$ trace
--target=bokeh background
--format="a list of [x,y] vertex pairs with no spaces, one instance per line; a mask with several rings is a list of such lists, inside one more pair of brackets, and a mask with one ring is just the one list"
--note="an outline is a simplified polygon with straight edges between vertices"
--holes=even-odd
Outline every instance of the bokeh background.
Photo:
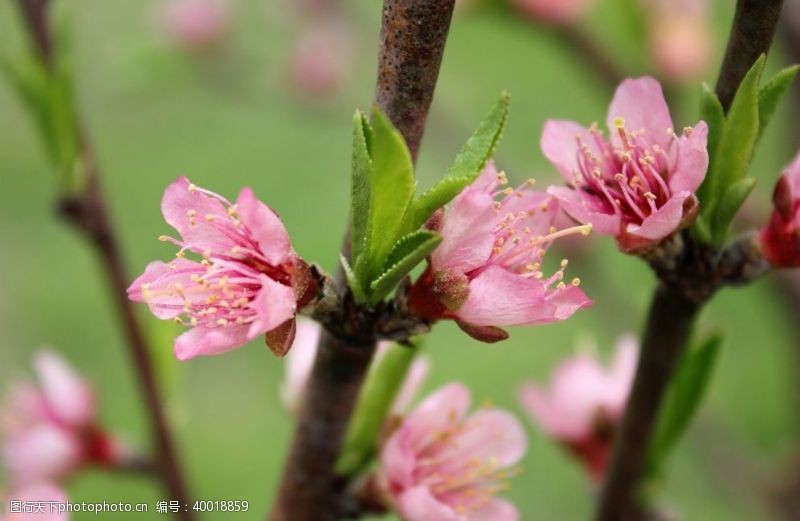
[[[341,1],[341,70],[332,85],[300,85],[292,72],[299,39],[320,29],[314,17],[287,0],[230,0],[228,34],[214,49],[189,53],[175,45],[158,21],[162,0],[57,0],[71,27],[79,105],[96,148],[132,280],[152,258],[170,258],[175,249],[156,240],[169,231],[158,212],[162,191],[178,174],[230,197],[246,184],[281,214],[301,255],[333,271],[347,213],[351,114],[356,107],[369,108],[374,87],[380,2]],[[8,87],[0,83],[0,384],[30,376],[30,356],[39,346],[56,346],[97,385],[105,423],[136,445],[146,448],[148,430],[125,346],[95,259],[84,243],[54,214],[56,186],[33,126]],[[766,279],[745,290],[722,292],[702,315],[701,328],[725,330],[727,337],[707,399],[687,438],[678,446],[661,499],[691,520],[753,520],[770,518],[769,485],[787,460],[798,437],[798,399],[793,382],[793,339],[788,325],[797,320],[797,309],[787,309]],[[502,88],[512,93],[511,116],[496,161],[515,181],[534,176],[541,184],[560,181],[541,155],[538,143],[543,122],[550,117],[603,122],[611,87],[552,30],[500,10],[460,9],[453,24],[418,166],[419,183],[425,187],[440,175]],[[196,498],[249,500],[250,512],[235,515],[236,519],[262,519],[273,497],[293,423],[277,398],[284,365],[258,342],[224,356],[179,363],[171,357],[173,326],[160,323],[141,308],[142,318],[156,342],[159,371],[168,391],[168,405]],[[497,345],[478,344],[449,324],[438,325],[424,346],[434,365],[426,390],[456,379],[468,383],[477,402],[485,399],[518,412],[516,389],[526,379],[546,380],[552,367],[583,339],[594,338],[604,354],[622,332],[639,332],[655,280],[643,262],[617,253],[612,242],[595,236],[574,252],[568,276],[579,276],[596,306],[561,324],[513,330],[511,340]],[[580,468],[530,424],[530,450],[508,494],[520,506],[523,520],[586,520],[593,498]],[[628,0],[601,0],[580,23],[632,75],[655,73],[642,38],[647,26],[631,15]],[[772,183],[792,155],[798,137],[791,132],[791,104],[786,100],[765,137],[753,165],[759,184],[748,210],[758,220],[766,215]],[[67,486],[72,500],[151,502],[150,519],[163,492],[146,479],[87,471]],[[677,127],[695,123],[700,80],[714,81],[733,11],[733,1],[716,1],[706,19],[712,45],[708,70],[686,86],[670,88]],[[14,55],[25,46],[11,1],[0,3],[0,55]],[[779,43],[768,64],[771,71],[789,62]]]

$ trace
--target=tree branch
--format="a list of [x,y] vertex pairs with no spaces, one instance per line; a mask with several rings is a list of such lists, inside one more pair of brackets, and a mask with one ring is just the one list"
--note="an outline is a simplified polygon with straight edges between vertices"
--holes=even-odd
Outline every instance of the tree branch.
[[[375,350],[377,324],[374,313],[354,305],[340,272],[338,285],[346,311],[337,329],[326,329],[320,338],[317,356],[306,390],[292,445],[270,519],[274,521],[336,521],[348,515],[342,500],[348,483],[345,477],[337,475],[334,468],[345,432],[366,372]],[[385,0],[383,9],[376,95],[376,102],[400,131],[407,142],[413,158],[417,157],[428,112],[433,97],[455,0]]]

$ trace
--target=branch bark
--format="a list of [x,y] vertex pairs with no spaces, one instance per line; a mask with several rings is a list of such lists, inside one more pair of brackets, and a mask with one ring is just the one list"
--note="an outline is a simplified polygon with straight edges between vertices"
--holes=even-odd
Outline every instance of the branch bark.
[[[335,465],[347,426],[376,345],[375,324],[368,311],[353,305],[341,272],[337,283],[349,315],[336,330],[326,330],[320,337],[317,357],[310,377],[277,497],[270,516],[273,521],[336,521],[348,515],[342,497],[348,484],[346,478],[335,473]],[[375,101],[404,136],[414,161],[417,157],[442,58],[455,0],[385,0],[383,9],[376,94]]]
[[[155,450],[155,465],[171,498],[190,508],[190,501],[162,404],[161,395],[150,357],[150,348],[130,302],[127,297],[128,278],[119,244],[107,210],[107,205],[100,187],[100,174],[88,138],[81,133],[80,151],[86,178],[84,189],[80,194],[62,197],[58,203],[58,210],[93,246],[101,264],[122,325],[146,408],[150,418],[152,442]],[[53,54],[52,43],[52,33],[47,16],[48,0],[18,0],[17,4],[32,42],[45,65],[50,68]],[[195,519],[191,508],[178,513],[178,518],[188,521]]]

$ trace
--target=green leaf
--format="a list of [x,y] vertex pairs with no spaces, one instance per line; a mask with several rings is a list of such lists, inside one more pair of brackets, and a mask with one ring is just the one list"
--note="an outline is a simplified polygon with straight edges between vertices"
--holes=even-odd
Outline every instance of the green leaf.
[[713,216],[711,236],[717,238],[719,243],[724,242],[729,226],[739,209],[751,192],[757,180],[751,177],[746,177],[732,184],[721,198],[720,198]]
[[503,92],[472,136],[467,141],[448,170],[444,178],[414,201],[413,206],[413,212],[409,212],[409,221],[406,227],[406,231],[412,231],[422,226],[435,211],[449,202],[479,175],[486,163],[492,156],[502,135],[507,120],[510,97],[507,92]]
[[443,239],[439,234],[425,230],[420,230],[404,237],[395,244],[386,261],[383,273],[371,283],[370,289],[372,290],[369,300],[371,304],[375,304],[389,294],[406,275],[435,250]]
[[[708,127],[707,147],[709,158],[708,172],[710,173],[713,169],[713,165],[716,158],[718,145],[725,123],[725,117],[723,108],[714,90],[707,84],[703,82],[701,97],[700,117],[707,123]],[[708,189],[710,183],[708,182],[702,184],[697,195],[703,209],[709,202]]]
[[372,161],[369,155],[368,142],[368,135],[372,132],[362,111],[356,110],[353,121],[352,169],[351,178],[351,258],[357,261],[361,256],[366,245],[370,200],[370,189],[369,180],[372,169]]
[[381,430],[399,389],[403,383],[416,353],[416,347],[403,347],[395,345],[390,348],[370,369],[358,398],[353,416],[350,422],[336,467],[337,473],[344,476],[351,476],[359,472],[370,460],[375,455]]
[[775,112],[779,102],[788,90],[796,76],[798,71],[799,66],[795,65],[781,70],[760,88],[758,94],[759,118],[759,132],[758,137],[760,138]]
[[667,457],[687,428],[699,407],[709,383],[723,338],[721,334],[715,334],[684,354],[679,364],[675,377],[669,387],[665,401],[648,454],[648,474],[652,476],[660,472]]
[[340,255],[340,260],[345,276],[354,298],[357,303],[362,303],[366,301],[366,297],[362,288],[361,282],[360,282],[344,255]]
[[367,259],[362,265],[356,264],[356,272],[363,284],[381,274],[385,259],[398,237],[400,228],[407,209],[413,197],[415,186],[413,166],[409,150],[401,134],[376,106],[372,114],[373,131],[370,146],[372,168],[369,174],[370,195],[369,216],[367,226],[367,241],[362,255]]

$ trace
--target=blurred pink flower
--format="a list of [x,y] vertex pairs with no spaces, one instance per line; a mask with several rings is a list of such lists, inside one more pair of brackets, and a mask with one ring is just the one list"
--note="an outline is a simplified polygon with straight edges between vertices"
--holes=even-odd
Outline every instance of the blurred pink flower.
[[568,25],[574,23],[586,13],[594,4],[594,0],[512,0],[512,4],[524,15],[536,21],[556,25]]
[[[170,319],[193,328],[175,339],[175,356],[181,360],[187,360],[199,355],[215,355],[232,350],[265,333],[267,344],[277,356],[283,356],[290,347],[294,336],[294,318],[298,304],[308,293],[308,266],[293,252],[287,231],[276,213],[257,199],[250,188],[242,189],[234,205],[221,196],[196,186],[183,176],[165,189],[162,210],[165,220],[178,231],[182,240],[161,236],[162,240],[171,242],[181,248],[174,261],[167,263],[158,261],[150,263],[143,274],[132,283],[128,290],[130,300],[146,302],[157,318]],[[202,256],[199,262],[185,258],[186,250]]]
[[293,86],[303,94],[311,96],[324,96],[334,94],[346,79],[349,66],[351,52],[348,32],[337,23],[318,23],[308,28],[298,39],[290,63],[290,78]]
[[[321,330],[321,326],[312,320],[301,318],[297,322],[297,333],[293,347],[286,357],[286,366],[284,379],[280,389],[281,399],[285,408],[293,414],[297,414],[303,397],[303,393],[312,370],[317,351],[317,345]],[[429,372],[430,362],[428,358],[420,355],[415,358],[407,374],[405,381],[399,390],[391,407],[391,413],[399,415],[405,411],[416,396]],[[391,342],[380,342],[372,364],[378,364],[381,358],[391,346]]]
[[479,178],[457,196],[440,217],[436,216],[429,225],[436,227],[444,239],[433,253],[427,270],[413,286],[409,298],[412,311],[430,320],[449,318],[456,320],[465,331],[480,340],[493,341],[505,338],[505,332],[490,329],[499,326],[542,324],[565,319],[591,302],[578,287],[578,278],[567,285],[562,282],[566,261],[562,261],[560,269],[546,278],[542,271],[542,263],[547,250],[555,239],[575,233],[589,234],[590,225],[559,230],[552,226],[559,212],[558,201],[548,194],[531,190],[532,179],[517,188],[500,188],[508,182],[504,173],[498,173],[491,161]]
[[533,383],[524,384],[520,391],[520,401],[522,405],[546,434],[564,445],[575,457],[581,461],[592,478],[598,480],[603,477],[613,443],[613,435],[622,416],[635,372],[638,355],[638,344],[633,336],[625,336],[618,342],[614,359],[610,368],[606,369],[591,354],[579,354],[562,362],[553,373],[548,391]]
[[470,400],[469,390],[460,383],[451,383],[441,388],[427,398],[405,419],[388,439],[382,450],[378,472],[378,483],[403,521],[515,521],[520,518],[517,509],[510,503],[495,497],[496,492],[505,488],[507,479],[516,472],[512,467],[525,455],[527,442],[523,428],[519,421],[508,412],[495,409],[482,409],[467,416]]
[[714,47],[714,40],[708,17],[708,0],[651,0],[647,2],[646,11],[650,19],[650,47],[655,65],[668,81],[678,83],[687,83],[695,80],[707,71],[712,62]]
[[41,351],[34,356],[34,367],[39,380],[39,388],[29,384],[22,384],[12,389],[12,393],[2,409],[2,425],[4,433],[3,460],[9,471],[10,480],[15,487],[24,487],[36,482],[64,479],[85,464],[112,466],[124,457],[123,447],[105,433],[97,424],[95,397],[89,385],[57,354],[51,351]]
[[[0,521],[69,521],[70,517],[69,512],[51,511],[50,502],[56,502],[64,506],[68,499],[66,493],[54,484],[46,482],[41,482],[11,491],[6,500],[24,502],[22,508],[26,511],[16,513],[0,514]],[[42,502],[44,506],[41,510],[37,507]]]
[[159,14],[163,28],[174,43],[185,50],[196,52],[211,49],[220,43],[227,32],[229,23],[229,13],[226,3],[222,0],[167,0]]
[[649,248],[692,222],[698,212],[698,203],[694,193],[704,179],[708,164],[706,122],[700,121],[694,128],[686,127],[680,137],[674,133],[671,117],[659,83],[651,77],[624,80],[617,89],[610,106],[607,121],[611,134],[610,140],[605,139],[595,123],[587,129],[574,122],[561,120],[550,120],[545,123],[541,143],[544,154],[560,172],[571,187],[551,187],[549,192],[559,198],[566,212],[579,222],[592,224],[599,233],[615,236],[620,249],[627,252],[636,252]]
[[773,195],[774,208],[769,223],[760,231],[760,240],[762,252],[769,263],[776,267],[800,267],[800,153],[781,175],[775,187]]

